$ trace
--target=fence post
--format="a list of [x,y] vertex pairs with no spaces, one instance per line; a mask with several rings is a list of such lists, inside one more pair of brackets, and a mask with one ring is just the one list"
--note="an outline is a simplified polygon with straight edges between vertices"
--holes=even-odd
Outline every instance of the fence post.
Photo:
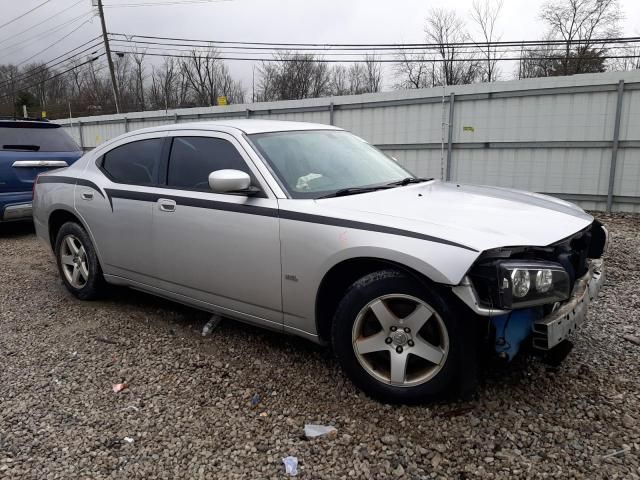
[[448,132],[447,159],[446,170],[446,175],[445,177],[446,181],[451,181],[452,151],[453,132],[454,110],[454,104],[455,94],[452,92],[449,99],[449,109]]
[[82,123],[79,119],[77,122],[79,135],[80,145],[81,150],[85,151],[84,150],[84,141],[83,134]]
[[329,124],[333,126],[334,124],[334,103],[332,102],[330,102],[329,107]]
[[127,133],[129,132],[129,128],[128,119],[127,117],[123,117],[124,125],[124,129],[125,133]]
[[624,80],[620,80],[618,83],[617,94],[617,101],[613,137],[612,152],[610,166],[608,191],[607,198],[607,212],[612,212],[613,195],[615,180],[615,175],[619,142],[620,125],[622,106],[623,106]]

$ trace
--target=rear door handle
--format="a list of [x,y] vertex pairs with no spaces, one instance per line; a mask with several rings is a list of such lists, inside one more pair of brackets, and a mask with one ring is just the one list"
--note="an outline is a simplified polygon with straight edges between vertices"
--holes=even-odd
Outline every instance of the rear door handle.
[[84,192],[81,194],[81,198],[85,200],[92,200],[94,195],[93,194],[92,192]]
[[159,199],[158,202],[160,211],[167,212],[174,212],[176,209],[176,203],[174,200],[166,199]]

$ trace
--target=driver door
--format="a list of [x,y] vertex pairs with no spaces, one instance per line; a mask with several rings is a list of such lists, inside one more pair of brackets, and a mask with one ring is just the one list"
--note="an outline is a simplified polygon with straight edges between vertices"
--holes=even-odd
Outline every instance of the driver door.
[[[282,329],[281,272],[278,210],[277,201],[248,156],[233,136],[225,133],[195,131],[192,133],[181,131],[170,134],[171,143],[166,176],[166,194],[158,199],[153,209],[153,248],[160,286],[178,298],[187,297],[223,313],[271,328]],[[253,196],[214,193],[209,187],[208,177],[211,172],[223,169],[235,169],[248,173],[254,186],[259,187],[263,193]]]

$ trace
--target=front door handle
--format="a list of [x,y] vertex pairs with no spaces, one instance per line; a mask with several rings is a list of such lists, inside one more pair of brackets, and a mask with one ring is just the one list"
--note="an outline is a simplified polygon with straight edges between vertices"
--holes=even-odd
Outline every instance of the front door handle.
[[159,199],[158,202],[160,211],[167,212],[174,212],[176,209],[176,203],[174,200],[166,199]]
[[93,193],[91,192],[84,192],[81,194],[81,198],[85,200],[92,200],[93,198]]

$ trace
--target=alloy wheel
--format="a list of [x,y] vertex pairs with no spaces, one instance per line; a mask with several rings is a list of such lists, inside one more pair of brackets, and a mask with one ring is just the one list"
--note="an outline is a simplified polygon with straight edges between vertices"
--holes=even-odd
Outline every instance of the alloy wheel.
[[382,382],[399,387],[412,387],[429,381],[444,367],[449,351],[449,338],[445,323],[435,310],[420,298],[402,294],[392,294],[378,297],[363,307],[357,316],[352,329],[352,341],[354,352],[359,363],[369,374]]
[[86,284],[89,278],[89,267],[87,254],[85,248],[77,237],[73,235],[66,235],[62,241],[60,251],[60,260],[63,272],[66,279],[71,286],[76,289],[82,289]]

